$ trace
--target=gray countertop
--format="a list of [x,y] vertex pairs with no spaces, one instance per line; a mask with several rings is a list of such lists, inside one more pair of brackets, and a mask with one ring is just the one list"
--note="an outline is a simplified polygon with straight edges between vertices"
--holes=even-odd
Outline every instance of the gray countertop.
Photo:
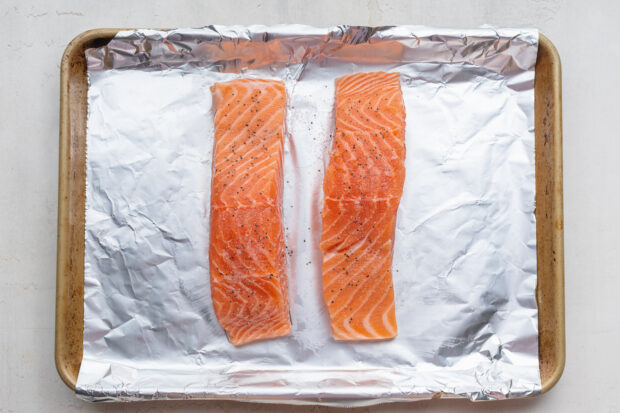
[[[557,0],[473,1],[340,1],[326,0],[304,1],[267,0],[259,1],[170,1],[152,0],[95,2],[74,0],[38,1],[3,0],[0,6],[0,252],[0,412],[74,412],[115,411],[138,412],[258,411],[292,411],[291,407],[227,402],[154,402],[134,404],[89,404],[78,400],[62,382],[55,371],[53,342],[55,289],[59,89],[60,58],[67,43],[80,32],[97,27],[196,27],[208,24],[299,23],[321,26],[340,24],[380,25],[395,24],[417,24],[454,27],[475,27],[485,23],[500,26],[535,26],[550,38],[559,50],[563,67],[565,239],[567,350],[566,370],[559,383],[549,393],[533,399],[476,404],[465,401],[431,401],[360,409],[366,411],[407,411],[413,408],[432,411],[513,411],[620,412],[620,378],[616,353],[620,347],[620,326],[615,315],[620,313],[620,278],[615,257],[620,256],[620,145],[617,131],[620,53],[614,29],[620,15],[620,3],[613,1],[570,2]],[[299,407],[299,411],[329,411],[324,407]]]

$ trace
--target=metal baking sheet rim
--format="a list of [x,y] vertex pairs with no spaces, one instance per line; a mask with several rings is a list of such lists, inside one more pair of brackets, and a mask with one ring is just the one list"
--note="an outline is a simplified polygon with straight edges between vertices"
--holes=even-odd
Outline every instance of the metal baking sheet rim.
[[[59,372],[65,383],[71,387],[75,387],[75,370],[67,365],[71,350],[67,347],[66,336],[67,330],[59,329],[60,325],[68,325],[68,319],[70,310],[67,306],[68,297],[61,291],[72,281],[66,277],[75,277],[75,269],[66,268],[67,258],[71,253],[67,249],[67,239],[66,235],[68,206],[68,168],[76,165],[67,165],[71,161],[63,156],[70,152],[69,140],[79,138],[79,130],[76,137],[72,132],[70,125],[69,111],[76,109],[69,104],[69,96],[73,91],[69,86],[70,79],[69,67],[67,58],[79,48],[86,49],[85,42],[108,39],[116,33],[118,29],[97,29],[81,34],[68,47],[63,60],[61,81],[62,85],[61,96],[61,151],[59,201],[59,227],[58,272],[57,311],[56,348],[56,362]],[[563,341],[556,337],[561,362],[553,369],[553,375],[543,382],[542,392],[546,392],[557,380],[561,374],[563,365]],[[556,107],[560,122],[556,123],[556,140],[561,150],[561,113],[559,109],[560,102],[556,102]],[[557,58],[557,54],[548,40],[541,35],[541,45],[553,48],[553,56]],[[70,323],[69,330],[75,332],[75,323]],[[554,85],[559,91],[559,74],[555,80],[558,84]],[[555,165],[561,169],[561,163],[554,159]],[[557,315],[561,319],[563,327],[563,313]],[[441,397],[456,397],[442,393]],[[561,178],[561,174],[555,176],[556,180]],[[309,401],[306,403],[316,403],[316,401]],[[556,65],[559,70],[559,60]],[[561,203],[561,191],[559,195]],[[562,289],[553,291],[564,291]],[[556,281],[561,282],[562,278]]]

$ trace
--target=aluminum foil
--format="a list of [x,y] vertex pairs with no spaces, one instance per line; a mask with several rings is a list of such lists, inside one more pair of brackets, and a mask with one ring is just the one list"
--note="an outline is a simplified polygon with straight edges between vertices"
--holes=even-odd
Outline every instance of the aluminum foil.
[[[106,46],[88,50],[87,194],[85,244],[84,352],[76,390],[78,396],[90,400],[122,400],[188,398],[225,398],[272,402],[359,405],[438,396],[496,399],[533,395],[541,391],[538,357],[534,142],[534,82],[538,35],[534,29],[501,29],[447,30],[413,26],[316,28],[296,25],[219,27],[165,31],[143,30],[121,32]],[[406,111],[406,182],[398,214],[393,267],[399,337],[385,342],[337,342],[332,339],[321,290],[319,241],[322,180],[333,127],[334,78],[347,73],[377,70],[400,72]],[[288,102],[283,205],[287,242],[293,328],[288,337],[235,347],[229,343],[214,315],[210,295],[208,267],[209,211],[213,125],[210,86],[215,82],[242,77],[277,78],[287,82]]]

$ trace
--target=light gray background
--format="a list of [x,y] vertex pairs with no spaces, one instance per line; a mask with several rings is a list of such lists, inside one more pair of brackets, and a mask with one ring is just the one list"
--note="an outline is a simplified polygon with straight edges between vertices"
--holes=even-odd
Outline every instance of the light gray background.
[[[0,413],[17,412],[239,412],[251,409],[258,412],[287,412],[293,410],[290,406],[253,405],[230,402],[156,402],[136,404],[88,404],[77,399],[63,384],[55,371],[53,349],[55,284],[58,146],[59,80],[60,59],[67,42],[84,30],[100,27],[161,27],[202,26],[207,24],[302,23],[321,26],[348,23],[365,25],[414,24],[470,28],[487,23],[500,26],[530,25],[538,28],[554,42],[562,57],[563,69],[567,365],[562,379],[551,392],[535,399],[476,404],[465,401],[435,401],[364,408],[360,411],[434,411],[620,412],[620,382],[618,354],[620,350],[620,298],[620,275],[615,258],[620,255],[620,138],[616,124],[619,117],[620,67],[617,22],[620,17],[620,1],[466,1],[377,1],[311,0],[203,1],[141,0],[87,1],[73,0],[37,1],[0,0]],[[310,412],[331,410],[323,407],[300,407],[297,411]]]

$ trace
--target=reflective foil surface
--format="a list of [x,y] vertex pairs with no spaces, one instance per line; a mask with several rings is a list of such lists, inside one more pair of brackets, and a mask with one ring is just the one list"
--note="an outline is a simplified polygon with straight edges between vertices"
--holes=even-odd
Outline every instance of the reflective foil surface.
[[[120,32],[107,46],[87,51],[89,82],[88,104],[85,263],[84,352],[76,391],[79,397],[96,401],[149,399],[222,398],[289,403],[315,403],[348,406],[444,396],[477,400],[521,397],[541,392],[538,356],[534,142],[534,77],[539,33],[529,29],[497,29],[449,30],[414,26],[317,28],[297,25],[219,27],[165,31],[143,30]],[[346,73],[378,70],[399,72],[406,110],[406,179],[397,219],[393,268],[398,338],[381,342],[336,342],[332,338],[321,287],[320,218],[323,173],[327,162],[333,128],[334,79]],[[209,207],[214,130],[210,86],[214,83],[242,77],[283,79],[287,85],[288,101],[284,169],[284,220],[287,242],[293,332],[287,337],[236,347],[229,343],[212,310],[208,269]]]

